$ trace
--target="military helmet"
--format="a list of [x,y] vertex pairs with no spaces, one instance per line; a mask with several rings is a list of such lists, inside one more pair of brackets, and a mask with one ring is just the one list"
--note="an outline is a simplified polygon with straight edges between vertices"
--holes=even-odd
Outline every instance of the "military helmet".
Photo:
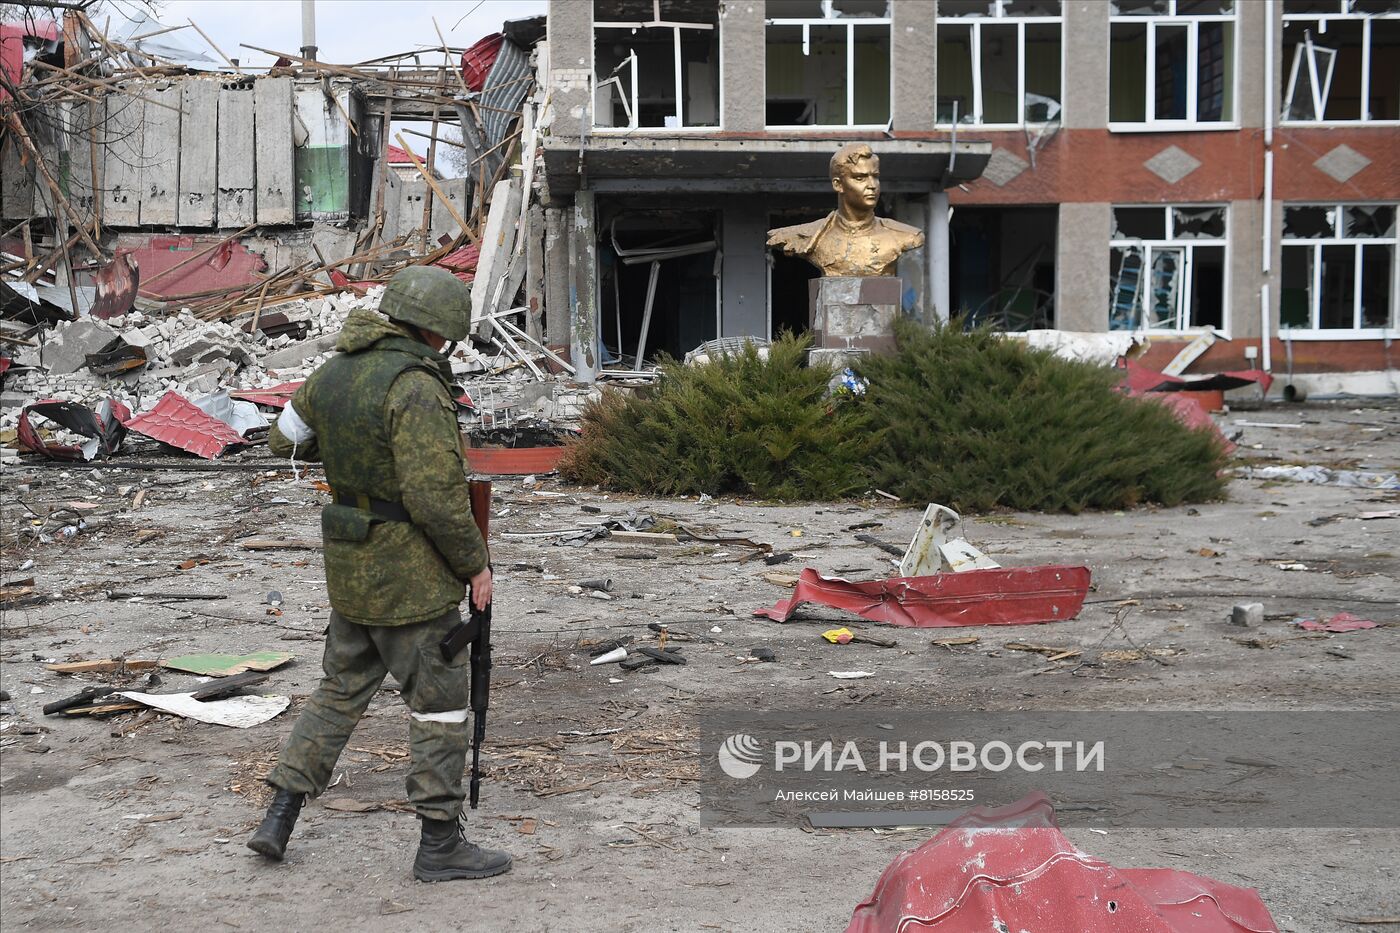
[[411,266],[396,273],[389,279],[380,302],[380,312],[392,320],[414,325],[453,341],[459,341],[467,338],[470,328],[471,287],[445,269],[433,266]]

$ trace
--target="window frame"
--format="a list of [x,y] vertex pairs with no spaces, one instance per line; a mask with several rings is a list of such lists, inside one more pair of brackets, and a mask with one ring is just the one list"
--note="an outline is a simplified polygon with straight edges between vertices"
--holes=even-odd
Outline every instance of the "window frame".
[[[1178,317],[1188,318],[1188,326],[1166,327],[1144,326],[1148,310],[1144,303],[1141,307],[1140,326],[1128,329],[1112,329],[1113,278],[1109,284],[1109,319],[1107,332],[1151,336],[1199,335],[1209,332],[1228,340],[1232,333],[1231,294],[1233,271],[1231,265],[1231,205],[1227,203],[1115,203],[1110,206],[1111,212],[1120,209],[1162,209],[1164,213],[1164,238],[1119,237],[1110,228],[1109,247],[1109,266],[1111,270],[1113,250],[1139,249],[1143,255],[1143,274],[1150,277],[1154,250],[1183,250],[1183,260],[1179,290],[1183,304],[1178,311]],[[1224,248],[1221,305],[1221,326],[1190,324],[1191,309],[1189,303],[1194,283],[1195,264],[1194,253],[1196,246],[1210,246]],[[1222,209],[1225,223],[1224,234],[1218,238],[1186,238],[1175,236],[1173,225],[1173,210]],[[1116,223],[1110,213],[1110,223]]]
[[[1239,66],[1241,42],[1239,19],[1240,0],[1235,0],[1228,14],[1177,14],[1177,0],[1168,0],[1168,13],[1139,14],[1110,12],[1107,56],[1111,62],[1113,47],[1113,26],[1117,24],[1142,25],[1147,26],[1144,85],[1146,118],[1142,121],[1107,121],[1109,132],[1224,131],[1240,129],[1240,70]],[[1199,63],[1200,25],[1212,22],[1231,23],[1231,74],[1229,78],[1233,113],[1230,120],[1216,121],[1202,121],[1197,118],[1199,107]],[[1153,65],[1157,26],[1187,27],[1187,70],[1190,76],[1187,88],[1187,117],[1183,119],[1155,119],[1156,77]],[[1111,111],[1112,87],[1109,87],[1109,98]]]
[[[1400,11],[1388,13],[1360,13],[1351,11],[1349,0],[1338,0],[1338,13],[1283,13],[1280,42],[1290,23],[1307,22],[1313,23],[1360,22],[1362,26],[1361,99],[1360,108],[1362,116],[1357,119],[1317,119],[1303,120],[1288,118],[1289,88],[1293,86],[1295,95],[1300,89],[1310,91],[1311,66],[1304,72],[1305,65],[1299,56],[1299,46],[1295,46],[1292,61],[1280,60],[1277,119],[1282,126],[1400,126],[1400,119],[1370,119],[1367,115],[1370,111],[1370,97],[1373,20],[1400,20]],[[1330,84],[1335,65],[1335,57],[1328,70],[1327,84]],[[1312,42],[1318,43],[1315,35]]]
[[[1400,202],[1385,201],[1347,202],[1283,202],[1282,212],[1292,208],[1318,208],[1335,210],[1332,235],[1327,237],[1287,237],[1280,231],[1280,268],[1286,249],[1311,248],[1311,279],[1309,283],[1309,326],[1303,329],[1282,323],[1280,307],[1278,330],[1283,339],[1331,340],[1380,339],[1400,337],[1400,210]],[[1324,328],[1320,326],[1322,290],[1322,249],[1328,247],[1347,246],[1353,248],[1353,328]],[[1361,316],[1363,247],[1368,245],[1391,247],[1389,325],[1384,327],[1360,327]],[[1389,237],[1347,237],[1343,228],[1346,209],[1350,207],[1378,207],[1391,206],[1397,217]],[[1282,297],[1282,284],[1280,279],[1280,301]],[[1281,222],[1286,216],[1281,212]]]
[[[765,130],[818,132],[824,131],[871,130],[888,130],[892,128],[894,116],[895,78],[893,19],[891,15],[880,17],[850,17],[833,15],[819,18],[764,18],[763,42],[766,50],[769,28],[775,26],[797,26],[803,28],[803,45],[808,48],[810,41],[810,30],[812,26],[828,27],[846,25],[846,92],[845,107],[848,122],[837,124],[770,124],[765,121]],[[857,124],[850,122],[855,110],[855,26],[882,26],[886,28],[890,51],[889,84],[890,115],[883,124]],[[763,90],[765,109],[768,99],[766,72]]]
[[[660,0],[653,0],[653,14],[657,19],[651,23],[641,23],[593,20],[590,31],[589,112],[589,133],[595,135],[687,135],[723,131],[725,118],[723,18],[719,15],[723,0],[716,0],[716,24],[685,24],[660,19]],[[599,29],[621,29],[654,28],[658,26],[670,26],[672,30],[673,69],[676,93],[676,116],[681,125],[674,127],[645,127],[637,124],[638,97],[636,57],[632,59],[632,92],[630,122],[625,126],[597,125],[597,92],[598,88],[597,51]],[[701,27],[713,29],[717,47],[716,76],[717,98],[717,120],[715,125],[684,125],[684,64],[682,58],[682,30],[702,31]],[[595,0],[585,0],[593,5]]]
[[[939,31],[945,26],[969,26],[970,30],[973,105],[974,119],[970,122],[940,120],[937,115],[938,90],[935,85],[935,129],[951,130],[955,123],[960,127],[977,127],[990,130],[1014,130],[1039,121],[1026,121],[1026,25],[1054,25],[1059,27],[1059,76],[1060,92],[1059,109],[1052,120],[1065,120],[1066,99],[1065,44],[1063,2],[1058,16],[1039,16],[1006,14],[1004,6],[1005,0],[991,0],[994,4],[991,15],[944,17],[940,14],[936,19],[934,44],[936,52],[940,42]],[[982,103],[984,98],[981,67],[981,29],[983,25],[1017,25],[1017,98],[1020,103],[1017,122],[982,122]]]

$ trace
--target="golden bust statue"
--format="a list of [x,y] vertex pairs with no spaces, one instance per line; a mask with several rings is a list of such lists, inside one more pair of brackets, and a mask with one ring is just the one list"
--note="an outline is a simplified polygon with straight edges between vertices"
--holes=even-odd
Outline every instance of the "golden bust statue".
[[829,171],[831,184],[838,197],[838,208],[823,219],[805,224],[770,230],[767,246],[781,247],[785,255],[802,256],[822,271],[823,276],[865,277],[894,275],[896,261],[902,253],[924,246],[924,234],[915,227],[877,216],[873,212],[880,196],[879,160],[867,143],[851,143],[840,148],[830,160]]

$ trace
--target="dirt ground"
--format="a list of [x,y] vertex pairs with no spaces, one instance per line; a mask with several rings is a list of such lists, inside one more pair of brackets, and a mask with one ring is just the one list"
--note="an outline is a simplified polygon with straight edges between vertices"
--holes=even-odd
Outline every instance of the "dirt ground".
[[[855,539],[852,525],[900,546],[911,537],[921,510],[880,499],[811,505],[640,499],[542,481],[497,480],[494,524],[496,664],[482,808],[469,819],[474,838],[514,853],[515,870],[490,881],[421,885],[410,878],[418,824],[404,804],[407,714],[393,689],[382,690],[340,762],[334,788],[306,809],[284,864],[268,864],[243,846],[267,796],[261,781],[316,679],[328,605],[316,549],[244,550],[246,537],[318,538],[317,471],[295,477],[259,449],[229,458],[227,468],[193,473],[174,454],[142,450],[161,470],[21,465],[4,470],[4,581],[34,576],[33,595],[6,590],[0,683],[12,696],[0,721],[0,926],[27,929],[641,930],[841,930],[891,858],[932,833],[711,829],[698,825],[694,715],[705,708],[1016,709],[1397,709],[1400,521],[1355,516],[1400,505],[1397,493],[1236,478],[1223,503],[1083,515],[997,514],[968,518],[967,536],[1003,564],[1086,563],[1096,586],[1079,619],[1037,627],[879,631],[899,646],[830,645],[819,638],[826,608],[784,626],[750,615],[789,592],[765,577],[809,567],[854,578],[891,575],[889,555]],[[1283,931],[1375,930],[1345,921],[1400,915],[1400,832],[1376,830],[1137,830],[1068,833],[1081,848],[1123,866],[1171,866],[1258,889]],[[43,716],[39,707],[95,682],[140,685],[146,673],[68,677],[45,671],[41,661],[286,649],[298,656],[260,688],[294,698],[289,712],[247,731],[134,712],[105,720]],[[1400,403],[1351,401],[1233,412],[1221,419],[1228,431],[1243,430],[1240,458],[1256,462],[1400,468]],[[739,545],[590,543],[578,548],[504,536],[624,515],[634,508],[703,532],[767,541],[797,558],[770,568]],[[632,673],[588,664],[587,642],[627,634],[647,642],[653,621],[716,640],[685,644],[688,665]],[[1345,611],[1386,623],[1370,631],[1300,639],[1288,618]],[[88,527],[73,538],[33,540],[34,518],[76,500]],[[1262,600],[1270,617],[1253,631],[1227,625],[1232,603]],[[1025,640],[1083,650],[1063,662],[1000,646]],[[613,600],[568,592],[572,583],[611,577]],[[829,669],[868,669],[878,676],[842,685]],[[1111,628],[1120,600],[1135,599],[1123,622],[1132,644]],[[933,638],[976,633],[976,645],[931,647]],[[743,663],[753,646],[773,648],[776,664]],[[195,683],[190,676],[162,670],[160,691]],[[283,593],[282,616],[268,615],[268,591]],[[1302,425],[1237,428],[1237,419]]]

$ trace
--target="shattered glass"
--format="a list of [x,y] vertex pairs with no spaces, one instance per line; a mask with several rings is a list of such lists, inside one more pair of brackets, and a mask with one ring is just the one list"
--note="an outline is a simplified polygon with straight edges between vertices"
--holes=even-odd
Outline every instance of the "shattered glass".
[[1003,6],[1003,15],[1011,16],[1057,17],[1061,15],[1061,0],[1006,0]]
[[1204,208],[1172,208],[1174,237],[1178,239],[1221,239],[1225,237],[1226,220],[1224,207],[1208,207]]
[[1393,237],[1396,231],[1395,222],[1395,207],[1391,205],[1353,205],[1345,207],[1343,235],[1348,238],[1378,238]]
[[1336,208],[1321,206],[1284,207],[1284,216],[1283,237],[1291,239],[1311,239],[1330,238],[1335,235],[1336,221]]
[[1113,0],[1111,7],[1111,15],[1138,15],[1142,16],[1165,15],[1170,14],[1170,0]]
[[1113,239],[1166,240],[1165,212],[1162,207],[1120,207],[1113,210],[1114,223]]

